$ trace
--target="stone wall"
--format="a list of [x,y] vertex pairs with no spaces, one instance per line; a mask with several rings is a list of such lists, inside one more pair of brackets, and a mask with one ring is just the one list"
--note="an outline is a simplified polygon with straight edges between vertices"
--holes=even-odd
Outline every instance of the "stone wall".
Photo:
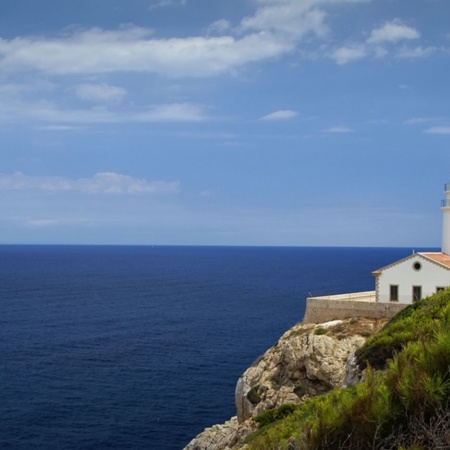
[[320,323],[338,319],[345,319],[355,317],[363,317],[376,319],[392,317],[408,305],[393,303],[380,303],[363,301],[349,300],[338,300],[314,298],[307,298],[306,309],[303,323]]

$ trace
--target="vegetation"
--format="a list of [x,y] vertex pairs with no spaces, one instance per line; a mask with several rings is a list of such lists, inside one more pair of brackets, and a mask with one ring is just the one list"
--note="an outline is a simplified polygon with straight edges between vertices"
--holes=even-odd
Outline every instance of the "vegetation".
[[255,386],[249,391],[247,395],[247,399],[253,404],[251,405],[257,405],[260,401],[261,400],[259,392],[259,385]]
[[256,418],[261,428],[248,439],[249,448],[255,450],[281,449],[298,450],[390,449],[405,450],[450,449],[450,289],[410,306],[395,317],[361,349],[358,355],[361,367],[366,367],[366,380],[350,388],[333,390],[330,394],[317,397],[301,405],[285,405],[273,411],[267,411]]
[[322,327],[315,329],[315,335],[324,335],[328,333],[328,330],[324,328],[320,328]]
[[409,342],[413,342],[419,340],[426,340],[433,335],[436,325],[442,324],[442,320],[448,307],[449,297],[449,290],[440,292],[429,298],[415,303],[406,308],[398,314],[379,332],[370,339],[362,349],[358,352],[357,356],[360,367],[364,368],[367,364],[376,369],[381,369],[386,368],[387,362]]
[[261,414],[256,418],[256,422],[261,426],[264,426],[272,423],[276,421],[284,418],[288,416],[296,410],[296,406],[292,404],[285,404],[278,408],[266,411]]

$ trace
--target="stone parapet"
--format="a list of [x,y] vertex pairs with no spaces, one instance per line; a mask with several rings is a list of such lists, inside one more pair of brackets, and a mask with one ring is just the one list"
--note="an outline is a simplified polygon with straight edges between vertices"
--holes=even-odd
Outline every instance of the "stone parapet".
[[[322,297],[308,298],[306,304],[306,309],[303,323],[320,323],[339,319],[341,320],[356,317],[363,317],[375,319],[387,318],[391,318],[407,306],[406,304],[390,303],[379,303],[372,301],[357,299],[357,294],[350,294],[356,299],[339,299],[335,297]],[[338,296],[344,298],[346,296]]]

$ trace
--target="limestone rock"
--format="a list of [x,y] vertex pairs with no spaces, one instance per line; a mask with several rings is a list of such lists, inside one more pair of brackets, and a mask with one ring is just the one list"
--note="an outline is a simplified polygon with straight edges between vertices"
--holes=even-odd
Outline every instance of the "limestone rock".
[[238,443],[245,441],[243,440],[257,428],[253,421],[248,421],[244,424],[239,424],[237,417],[233,417],[228,421],[221,425],[215,425],[206,429],[195,438],[186,446],[184,450],[232,450],[243,449],[246,447]]
[[366,338],[375,333],[386,323],[385,319],[354,319],[340,320],[319,324],[297,324],[285,333],[276,344],[260,357],[239,379],[236,386],[235,397],[237,416],[224,424],[208,428],[189,443],[185,450],[245,450],[244,439],[257,428],[252,418],[269,409],[275,408],[287,403],[299,404],[314,396],[325,393],[335,387],[354,384],[360,380],[362,376],[354,362],[355,351],[365,342]]
[[[315,395],[324,393],[337,386],[342,386],[346,378],[346,366],[348,358],[364,343],[366,338],[380,328],[386,322],[382,320],[358,319],[348,319],[319,324],[298,324],[285,333],[275,345],[270,349],[251,367],[239,379],[236,387],[235,398],[238,421],[242,422],[269,409],[278,407],[286,403],[300,403]],[[355,373],[347,380],[347,384],[354,383],[358,375]]]

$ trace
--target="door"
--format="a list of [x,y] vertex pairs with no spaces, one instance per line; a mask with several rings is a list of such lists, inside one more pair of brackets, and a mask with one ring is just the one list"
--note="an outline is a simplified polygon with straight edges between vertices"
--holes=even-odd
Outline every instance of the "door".
[[422,297],[422,286],[413,286],[413,302],[415,302],[421,299]]

